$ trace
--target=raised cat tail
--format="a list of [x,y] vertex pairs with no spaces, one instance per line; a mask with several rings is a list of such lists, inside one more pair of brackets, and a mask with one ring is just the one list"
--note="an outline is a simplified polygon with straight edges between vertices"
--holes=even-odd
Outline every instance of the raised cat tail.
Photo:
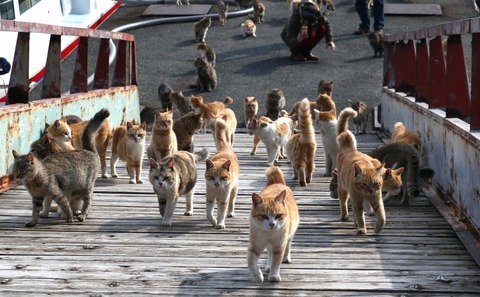
[[337,129],[337,141],[339,148],[339,150],[351,148],[356,149],[356,140],[352,133],[348,129],[348,121],[349,117],[357,117],[357,112],[348,106],[347,108],[343,109],[339,116],[338,120]]
[[267,178],[267,186],[274,184],[281,184],[285,185],[286,184],[283,173],[279,167],[272,165],[266,169],[265,174]]
[[311,143],[315,141],[315,135],[314,128],[312,122],[312,118],[310,104],[308,98],[304,98],[301,102],[298,112],[299,124],[299,128],[301,132],[301,136],[300,141],[303,143]]
[[103,108],[95,114],[93,118],[89,121],[84,130],[82,137],[82,143],[83,149],[91,151],[96,153],[96,148],[93,140],[98,130],[103,123],[105,119],[107,119],[110,115],[109,109]]
[[196,163],[199,162],[205,161],[209,156],[210,154],[209,150],[206,148],[204,148],[197,152],[195,152],[193,153],[195,160]]
[[225,106],[226,107],[231,104],[233,103],[233,98],[229,96],[226,96],[223,102],[223,103]]

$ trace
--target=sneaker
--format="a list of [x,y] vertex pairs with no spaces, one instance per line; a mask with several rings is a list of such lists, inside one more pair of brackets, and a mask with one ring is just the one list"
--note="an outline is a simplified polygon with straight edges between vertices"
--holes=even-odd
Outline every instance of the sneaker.
[[380,35],[383,35],[383,30],[381,29],[375,29],[375,31],[374,32]]
[[299,55],[292,55],[291,58],[295,61],[305,61],[308,59],[304,57],[305,56]]
[[354,34],[357,35],[369,34],[370,33],[370,29],[369,28],[365,28],[359,27],[355,32],[354,30]]
[[309,53],[305,55],[305,58],[308,60],[315,61],[319,59],[319,58],[311,53]]

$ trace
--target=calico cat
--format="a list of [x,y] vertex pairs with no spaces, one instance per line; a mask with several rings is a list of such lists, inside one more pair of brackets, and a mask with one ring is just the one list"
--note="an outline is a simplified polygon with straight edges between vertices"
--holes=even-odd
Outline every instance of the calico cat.
[[254,22],[250,19],[246,19],[241,25],[240,27],[242,36],[245,37],[251,36],[256,37],[256,26]]
[[[233,102],[233,98],[226,96],[223,102],[216,101],[204,103],[202,96],[191,96],[191,106],[204,116],[207,123],[214,117],[218,116],[219,113]],[[203,128],[203,133],[207,132],[206,131],[206,124]]]
[[194,148],[193,140],[195,132],[201,128],[204,124],[204,120],[203,116],[199,113],[193,111],[185,115],[174,121],[173,126],[173,130],[176,136],[177,140],[177,145],[178,151],[184,151],[193,152]]
[[403,123],[401,122],[397,122],[394,126],[394,130],[391,137],[391,142],[404,142],[413,146],[422,156],[422,144],[421,139],[419,134],[405,127]]
[[332,97],[334,82],[333,81],[321,80],[320,79],[317,90],[317,95],[324,94],[326,94]]
[[300,185],[301,186],[305,186],[310,183],[313,176],[315,165],[314,159],[316,150],[316,146],[315,133],[312,122],[312,116],[310,110],[310,103],[308,98],[304,98],[298,111],[299,124],[301,133],[292,135],[289,139],[286,146],[286,152],[288,159],[291,163],[294,171],[293,180],[298,180]]
[[[66,117],[62,117],[61,119],[57,120],[46,129],[49,139],[55,142],[64,150],[82,149],[82,138],[84,130],[89,121],[85,121],[68,125]],[[101,165],[102,178],[108,178],[106,156],[109,143],[112,136],[111,131],[111,126],[108,119],[101,123],[103,123],[95,135],[95,140],[96,151],[99,156]]]
[[[256,135],[265,144],[267,152],[268,158],[266,166],[270,166],[280,158],[285,158],[283,150],[293,133],[293,123],[291,118],[287,117],[279,117],[276,121],[272,121],[267,117],[260,117],[258,119],[253,117],[248,126],[248,131],[250,135]],[[256,152],[256,147],[253,148]],[[253,149],[251,154],[254,152]]]
[[267,95],[266,106],[266,112],[265,116],[269,117],[270,119],[274,121],[280,117],[281,117],[281,110],[284,109],[286,100],[282,90],[276,88],[272,88]]
[[116,164],[119,159],[126,162],[126,168],[130,179],[129,184],[144,184],[141,178],[142,164],[145,147],[145,141],[147,132],[146,129],[146,122],[144,122],[140,125],[134,125],[128,121],[125,125],[119,126],[113,131],[112,146],[111,158],[110,162],[111,176],[115,178],[118,177],[116,170]]
[[217,76],[215,68],[212,67],[206,59],[206,58],[199,57],[195,59],[194,65],[196,69],[197,77],[197,89],[201,92],[210,92],[216,88],[217,84]]
[[176,152],[166,157],[157,163],[153,158],[149,159],[150,166],[149,175],[149,180],[153,187],[154,191],[157,195],[159,206],[160,215],[162,216],[162,226],[172,226],[172,218],[176,204],[180,195],[184,195],[186,199],[186,207],[185,216],[193,216],[193,199],[197,178],[196,163],[207,159],[209,154],[208,149],[203,149],[199,152],[193,153],[182,151]]
[[379,58],[383,57],[384,37],[383,33],[376,31],[378,32],[371,32],[368,36],[369,43],[373,50],[374,50],[374,54],[373,56],[374,58],[378,57]]
[[328,94],[324,93],[323,93],[319,95],[316,100],[317,108],[320,111],[334,111],[336,114],[336,105],[333,99]]
[[[233,146],[235,135],[235,131],[237,126],[237,122],[234,111],[229,108],[225,108],[225,109],[219,112],[218,117],[214,117],[210,122],[211,131],[213,135],[217,150],[219,150],[222,146],[221,142],[219,138],[223,139],[228,143],[230,147],[234,147]],[[218,127],[221,127],[221,130],[217,130]],[[221,122],[221,124],[217,124],[216,122]]]
[[252,192],[252,205],[250,217],[249,242],[247,262],[249,269],[255,281],[261,283],[264,279],[262,272],[258,266],[258,260],[263,251],[267,248],[268,256],[268,263],[266,269],[269,273],[268,280],[272,282],[281,282],[280,271],[281,263],[291,263],[291,243],[298,227],[300,221],[297,203],[290,188],[286,184],[282,171],[279,167],[271,166],[265,172],[267,180],[267,186],[258,194]]
[[189,96],[185,97],[182,92],[183,91],[179,90],[172,93],[172,98],[171,96],[172,103],[176,106],[179,113],[180,117],[187,114],[192,111],[194,111],[194,110],[190,103],[191,97]]
[[162,109],[162,111],[165,111],[172,110],[172,95],[173,91],[170,86],[166,83],[162,83],[159,85],[158,92],[158,97],[161,103]]
[[[206,160],[206,169],[205,173],[206,189],[206,215],[209,222],[218,229],[225,229],[225,217],[234,217],[235,213],[235,201],[238,190],[238,186],[240,166],[236,155],[231,148],[230,142],[227,138],[227,133],[223,132],[227,129],[227,120],[222,119],[215,120],[215,126],[214,130],[217,147],[217,152],[211,158]],[[217,207],[217,217],[215,218],[213,213],[216,201]],[[227,212],[228,205],[228,214]]]
[[[406,143],[400,142],[394,142],[378,147],[369,153],[370,156],[377,159],[388,167],[394,168],[395,167],[399,168],[404,167],[406,172],[402,176],[402,194],[401,205],[409,205],[410,198],[413,197],[418,196],[420,192],[420,180],[433,178],[435,172],[430,168],[420,166],[420,156],[418,151],[412,146]],[[387,194],[384,198],[384,203],[394,196]]]
[[252,4],[253,4],[254,15],[253,19],[258,23],[265,22],[265,14],[266,8],[264,4],[259,0],[253,0]]
[[225,26],[228,14],[228,3],[227,5],[224,1],[220,1],[218,2],[217,3],[217,7],[219,16],[219,20],[222,26]]
[[99,158],[95,148],[94,139],[96,133],[110,114],[107,109],[102,109],[88,122],[82,135],[82,148],[75,150],[66,150],[51,155],[42,160],[38,159],[31,152],[25,155],[20,155],[15,150],[11,151],[14,157],[13,172],[16,179],[21,179],[23,183],[32,197],[32,219],[24,225],[28,227],[33,227],[37,224],[42,208],[48,213],[52,199],[58,204],[65,218],[67,223],[73,223],[77,207],[81,206],[81,211],[77,218],[81,222],[86,219],[90,211],[92,200],[94,184],[97,178],[99,167]]
[[369,113],[367,105],[364,101],[356,100],[355,101],[348,99],[348,102],[349,106],[357,112],[357,116],[353,119],[354,127],[355,134],[365,134],[368,122],[368,115]]
[[337,157],[338,181],[338,193],[341,211],[341,221],[348,221],[348,200],[351,199],[352,208],[356,222],[357,234],[367,234],[363,205],[364,201],[368,202],[372,207],[377,217],[375,233],[381,232],[386,222],[386,217],[382,197],[382,191],[384,167],[378,160],[356,150],[352,134],[348,129],[348,118],[351,116],[356,116],[356,112],[347,106],[340,114],[337,129],[337,139],[339,150]]
[[332,171],[336,166],[336,160],[338,152],[338,145],[336,140],[337,132],[337,123],[338,123],[335,110],[325,111],[321,112],[316,109],[314,110],[315,120],[315,125],[321,135],[325,158],[325,172],[323,176],[331,176]]
[[200,54],[200,57],[205,58],[208,63],[211,67],[215,67],[216,63],[216,54],[214,50],[206,45],[205,43],[201,43],[197,45],[197,49]]
[[161,113],[158,109],[156,112],[154,124],[152,131],[152,135],[151,142],[147,148],[147,154],[148,158],[152,158],[156,161],[160,161],[165,157],[174,153],[177,152],[177,139],[174,131],[173,130],[173,114],[172,110]]
[[196,43],[205,43],[206,41],[206,35],[211,25],[211,18],[210,18],[205,17],[200,20],[196,22],[195,22],[193,26]]

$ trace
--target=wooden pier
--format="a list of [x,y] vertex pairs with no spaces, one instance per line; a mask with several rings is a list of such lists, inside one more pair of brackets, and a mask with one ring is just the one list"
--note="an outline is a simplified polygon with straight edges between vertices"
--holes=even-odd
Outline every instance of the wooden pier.
[[[174,214],[172,227],[159,226],[161,221],[156,197],[148,180],[148,162],[145,158],[142,175],[145,184],[129,185],[123,162],[118,163],[119,179],[98,179],[95,189],[92,211],[86,222],[68,225],[55,214],[51,214],[51,218],[41,218],[35,228],[24,228],[31,215],[31,199],[23,185],[0,195],[1,208],[0,217],[0,296],[221,296],[478,296],[480,289],[480,268],[446,221],[424,195],[414,199],[408,207],[397,206],[393,200],[386,203],[387,223],[384,230],[378,235],[372,234],[376,217],[367,217],[368,235],[357,235],[352,221],[340,222],[338,201],[329,197],[329,178],[323,177],[324,159],[319,134],[316,167],[313,183],[303,188],[291,180],[292,172],[291,165],[282,160],[279,164],[295,194],[299,206],[301,223],[292,245],[292,263],[281,265],[281,283],[254,284],[247,268],[247,254],[251,193],[261,191],[266,181],[264,174],[266,159],[265,149],[261,143],[256,156],[249,156],[253,137],[243,133],[237,133],[234,147],[241,164],[241,175],[236,207],[236,217],[227,219],[225,230],[218,230],[211,226],[205,215],[205,197],[204,162],[198,165],[198,178],[194,202],[194,217],[183,217],[185,199],[181,197]],[[357,136],[359,150],[366,152],[381,144],[380,136],[373,133]],[[211,134],[194,136],[196,150],[206,146],[213,154],[214,144]]]

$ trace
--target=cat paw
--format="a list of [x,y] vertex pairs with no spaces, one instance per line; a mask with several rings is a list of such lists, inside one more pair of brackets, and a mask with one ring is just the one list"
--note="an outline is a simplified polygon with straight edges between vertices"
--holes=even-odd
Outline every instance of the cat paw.
[[346,216],[341,216],[340,220],[343,221],[348,221],[349,219],[348,215],[344,215]]
[[67,219],[65,220],[67,224],[73,224],[74,222],[73,218],[69,218],[71,219]]
[[256,155],[256,152],[251,152],[250,155],[252,156]]
[[142,180],[137,180],[136,183],[138,184],[142,184],[145,182]]
[[41,218],[48,218],[49,216],[49,212],[41,212],[40,215]]
[[193,211],[186,211],[184,214],[184,216],[193,216]]
[[357,229],[357,233],[358,235],[367,234],[367,232],[366,228],[361,228],[363,229]]
[[129,184],[136,184],[136,181],[134,180],[129,180]]
[[367,216],[375,216],[375,212],[371,211],[367,211],[369,212],[366,212]]
[[105,173],[104,175],[103,173],[101,177],[104,178],[108,179],[109,178],[108,174]]
[[33,227],[37,224],[35,222],[31,221],[26,223],[25,222],[25,227]]
[[86,215],[79,215],[77,218],[77,220],[81,222],[85,221],[86,217]]
[[172,226],[172,224],[171,220],[163,220],[161,223],[162,226],[168,226],[168,227]]
[[254,281],[258,283],[263,283],[264,279],[263,275],[259,269],[258,271],[253,274]]
[[217,229],[225,229],[226,228],[225,224],[218,224],[214,227]]
[[271,282],[280,282],[281,280],[281,279],[280,275],[269,275],[268,280]]
[[115,174],[111,174],[112,179],[113,178],[117,178],[118,176],[116,173]]
[[233,218],[235,216],[235,212],[229,212],[227,215],[228,218]]

